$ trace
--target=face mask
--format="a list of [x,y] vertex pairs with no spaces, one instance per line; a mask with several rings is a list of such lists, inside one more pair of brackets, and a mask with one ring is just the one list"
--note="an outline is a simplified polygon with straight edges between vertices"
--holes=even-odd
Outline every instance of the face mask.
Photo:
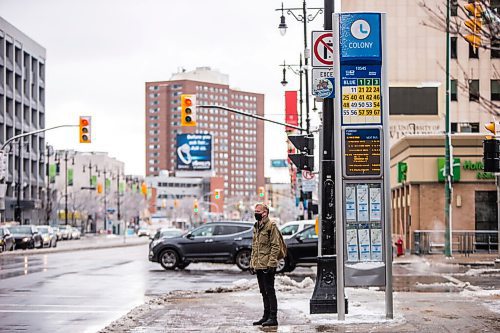
[[255,213],[254,216],[255,214],[255,219],[258,221],[262,220],[262,214],[260,213]]

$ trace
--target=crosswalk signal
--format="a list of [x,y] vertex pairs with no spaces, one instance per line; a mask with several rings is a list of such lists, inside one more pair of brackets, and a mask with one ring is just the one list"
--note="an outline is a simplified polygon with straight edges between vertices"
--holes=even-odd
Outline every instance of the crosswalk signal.
[[214,196],[216,200],[220,199],[221,190],[219,189],[215,189],[214,192]]
[[259,198],[263,198],[265,195],[265,191],[264,187],[260,186],[258,189],[258,194]]
[[481,37],[482,17],[483,11],[481,1],[476,0],[472,3],[468,3],[464,5],[464,9],[468,12],[469,18],[464,22],[465,26],[469,29],[470,33],[466,34],[464,37],[473,47],[475,51],[481,44]]
[[193,211],[195,214],[199,212],[198,204],[198,200],[196,198],[193,203]]
[[82,143],[91,143],[91,117],[89,116],[80,116],[79,127],[79,142]]
[[196,126],[196,95],[188,94],[181,94],[181,126]]
[[488,135],[484,141],[483,139],[483,159],[484,171],[487,172],[497,173],[500,172],[500,122],[492,122],[485,125],[486,129],[494,135]]

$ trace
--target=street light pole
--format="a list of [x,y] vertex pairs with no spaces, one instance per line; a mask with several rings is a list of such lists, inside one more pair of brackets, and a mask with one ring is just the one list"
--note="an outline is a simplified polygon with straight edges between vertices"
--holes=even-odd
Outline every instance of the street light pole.
[[451,205],[453,165],[453,159],[451,150],[452,148],[451,144],[450,123],[450,9],[450,0],[447,0],[446,9],[447,12],[446,17],[446,104],[445,127],[446,131],[445,138],[445,257],[452,257],[452,209]]

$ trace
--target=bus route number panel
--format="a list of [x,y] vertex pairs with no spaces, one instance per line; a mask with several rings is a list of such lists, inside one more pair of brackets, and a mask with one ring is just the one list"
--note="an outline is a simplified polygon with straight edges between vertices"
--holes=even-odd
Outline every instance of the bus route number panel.
[[341,82],[342,106],[342,125],[361,125],[366,124],[371,125],[378,124],[382,124],[381,91],[381,69],[380,65],[368,65],[364,66],[354,65],[342,65],[341,70],[342,75]]

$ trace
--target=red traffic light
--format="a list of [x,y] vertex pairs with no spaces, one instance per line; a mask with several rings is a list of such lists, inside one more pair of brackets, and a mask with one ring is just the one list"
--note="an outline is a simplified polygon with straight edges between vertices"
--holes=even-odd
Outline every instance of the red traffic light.
[[89,124],[89,123],[88,119],[81,119],[80,125],[83,126],[88,126]]
[[185,105],[187,106],[191,106],[192,104],[192,103],[191,99],[187,98],[185,100]]

